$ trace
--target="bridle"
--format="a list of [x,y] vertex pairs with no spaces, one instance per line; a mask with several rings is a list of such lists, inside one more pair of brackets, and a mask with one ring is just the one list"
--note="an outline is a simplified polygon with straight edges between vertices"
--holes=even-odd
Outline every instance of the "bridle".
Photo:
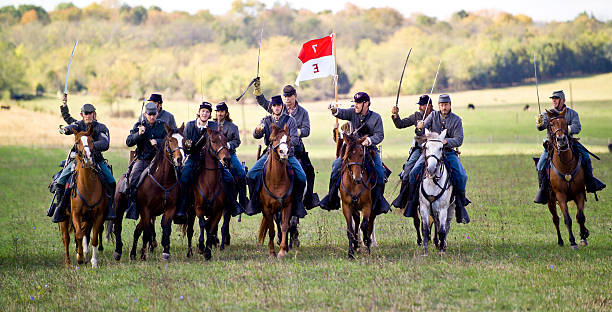
[[[214,160],[218,161],[216,162],[221,162],[221,160],[219,156],[219,154],[223,149],[227,149],[227,147],[223,144],[222,144],[216,149],[215,150],[212,143],[212,139],[211,136],[213,135],[208,135],[205,148],[206,152],[212,156]],[[217,167],[211,168],[204,167],[203,169],[208,170],[217,170],[219,169],[218,165]]]
[[[568,131],[567,126],[567,122],[565,129],[559,128],[552,132],[552,121],[559,119],[566,119],[563,117],[558,116],[550,119],[547,127],[548,129],[549,137],[552,137],[555,143],[554,148],[556,151],[559,160],[562,164],[567,165],[571,164],[575,157],[574,153],[571,150]],[[576,165],[572,171],[568,174],[563,173],[555,166],[554,161],[550,160],[551,169],[560,177],[566,182],[569,190],[570,188],[570,183],[573,181],[579,170],[582,162],[582,154],[578,153],[578,159]],[[558,132],[562,132],[567,143],[567,145],[563,149],[559,146],[559,142],[556,135]],[[569,150],[572,157],[569,161],[569,163],[563,161],[561,156],[561,152],[565,152]]]
[[[428,139],[423,145],[425,156],[424,158],[425,162],[423,169],[425,173],[423,176],[422,181],[426,178],[431,179],[438,188],[440,188],[440,192],[438,194],[434,195],[427,194],[424,188],[424,184],[425,183],[421,182],[421,192],[423,196],[427,199],[430,205],[437,200],[449,189],[450,185],[450,176],[447,174],[446,178],[443,185],[440,184],[440,179],[442,178],[444,171],[444,166],[442,161],[443,157],[441,159],[435,155],[427,155],[426,143],[431,142],[443,142],[440,140]],[[429,158],[434,158],[436,161],[436,169],[432,176],[427,169],[427,162]]]
[[[270,191],[266,183],[264,178],[262,183],[265,191],[271,197],[278,202],[281,207],[283,207],[286,199],[291,195],[293,190],[294,184],[294,178],[291,174],[289,177],[290,181],[288,190],[281,196],[277,196]],[[280,154],[275,150],[283,144],[289,147],[289,143],[285,140],[280,140],[280,142],[274,145],[270,144],[268,147],[268,153],[272,155],[278,161],[282,163],[280,158]],[[266,169],[271,160],[269,155],[262,169],[263,175],[265,178],[266,174]],[[285,133],[284,135],[289,135]]]
[[[361,162],[349,162],[344,164],[342,171],[344,171],[348,169],[350,178],[354,184],[362,186],[360,190],[357,194],[354,194],[344,185],[342,177],[344,172],[341,172],[340,177],[340,185],[345,193],[350,196],[353,204],[356,204],[363,193],[367,189],[371,186],[369,183],[371,181],[362,178],[361,182],[357,183],[355,178],[353,174],[353,170],[350,170],[352,166],[360,166],[361,170],[362,177],[365,170],[366,150],[366,146],[361,146],[363,152]],[[346,160],[348,160],[348,155],[350,148],[347,147],[346,154]]]
[[[435,155],[427,155],[427,151],[426,146],[428,142],[438,142],[442,143],[442,141],[441,140],[437,140],[431,139],[432,140],[427,140],[423,145],[424,153],[425,151],[424,160],[424,161],[426,165],[430,157],[436,160],[436,170],[435,170],[433,175],[430,174],[428,170],[425,170],[425,174],[428,178],[432,179],[437,183],[442,176],[442,159]],[[423,167],[426,168],[426,166]]]
[[[362,176],[365,170],[365,169],[366,147],[362,145],[362,152],[363,150],[361,161],[359,162],[349,162],[345,164],[346,167],[349,171],[349,173],[353,182],[356,183],[356,178],[354,177],[353,170],[350,170],[352,166],[359,166],[361,169]],[[347,156],[348,154],[348,149],[347,151]],[[348,161],[348,156],[347,159]],[[363,184],[363,179],[362,182]]]
[[[84,143],[82,139],[84,137],[89,137],[87,136],[83,136],[79,137],[79,139],[83,144],[83,149],[79,149],[79,143],[75,144],[77,153],[77,157],[80,158],[81,166],[83,168],[91,168],[89,169],[95,168],[93,157],[94,151],[93,152],[93,147],[94,146],[90,147],[87,139],[87,144]],[[90,148],[91,160],[90,157],[86,155],[85,148]]]

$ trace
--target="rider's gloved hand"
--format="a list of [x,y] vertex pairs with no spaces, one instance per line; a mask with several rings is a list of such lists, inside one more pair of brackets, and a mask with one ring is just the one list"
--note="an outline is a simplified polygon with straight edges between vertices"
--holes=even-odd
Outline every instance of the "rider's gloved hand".
[[371,141],[369,137],[366,137],[366,138],[362,143],[363,146],[369,146],[371,145]]
[[399,110],[398,106],[393,106],[392,109],[392,117],[396,118],[399,112]]
[[330,109],[333,114],[336,114],[338,105],[338,103],[330,103],[328,107],[329,111]]
[[62,99],[62,105],[65,106],[67,105],[67,94],[64,93]]
[[543,114],[538,114],[536,117],[536,123],[537,127],[541,127],[543,124]]
[[192,146],[192,141],[188,139],[184,140],[184,146],[185,150],[190,151]]
[[259,96],[263,94],[262,90],[261,89],[260,77],[256,77],[254,83],[254,89],[253,93],[255,96]]
[[256,127],[256,131],[257,133],[261,132],[264,129],[265,125],[263,122],[261,123]]
[[66,129],[61,125],[59,125],[58,132],[60,134],[66,134]]

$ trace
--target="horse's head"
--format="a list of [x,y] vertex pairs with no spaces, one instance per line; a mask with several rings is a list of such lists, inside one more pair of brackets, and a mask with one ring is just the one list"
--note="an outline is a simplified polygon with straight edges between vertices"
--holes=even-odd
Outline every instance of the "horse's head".
[[288,160],[289,154],[290,139],[289,134],[288,126],[286,124],[283,129],[275,125],[272,125],[273,128],[269,138],[270,144],[270,150],[274,153],[278,155],[280,161],[284,162]]
[[94,162],[93,159],[94,146],[92,137],[93,131],[93,127],[94,126],[90,125],[87,131],[82,132],[78,132],[75,130],[72,131],[75,136],[75,144],[77,151],[78,156],[81,160],[84,166],[88,167],[92,166]]
[[569,149],[569,139],[567,122],[565,118],[566,112],[566,107],[559,113],[548,110],[546,112],[549,118],[548,129],[551,139],[555,144],[557,151],[564,151]]
[[182,166],[185,157],[183,145],[184,139],[183,133],[184,127],[184,122],[181,127],[177,129],[173,129],[164,123],[166,129],[167,135],[165,139],[165,144],[164,148],[165,150],[171,158],[174,166],[178,167]]
[[424,146],[424,156],[426,164],[426,174],[430,177],[434,177],[436,174],[436,170],[440,170],[441,166],[441,161],[443,153],[443,144],[442,142],[445,138],[447,131],[446,129],[439,134],[435,132],[431,132],[427,129],[425,129],[425,135],[427,140]]
[[365,148],[361,143],[368,137],[359,137],[356,133],[352,133],[344,136],[346,147],[346,151],[343,157],[343,161],[346,165],[350,173],[352,179],[354,183],[359,184],[363,182],[363,173],[365,169],[365,157],[366,153]]
[[229,167],[231,160],[231,156],[227,147],[227,138],[223,134],[221,125],[218,130],[214,130],[210,128],[207,128],[208,138],[208,150],[215,158],[219,160],[224,167]]

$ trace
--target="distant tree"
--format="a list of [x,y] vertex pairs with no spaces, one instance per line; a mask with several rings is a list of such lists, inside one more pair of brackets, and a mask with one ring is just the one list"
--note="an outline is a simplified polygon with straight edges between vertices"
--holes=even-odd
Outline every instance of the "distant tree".
[[163,12],[162,11],[162,9],[158,6],[153,5],[151,6],[150,6],[148,10],[151,11]]
[[75,5],[71,2],[61,2],[63,3],[59,3],[55,8],[55,10],[63,10],[68,9],[75,8]]
[[0,9],[0,23],[13,24],[17,23],[20,20],[21,16],[19,12],[14,6],[10,5],[11,6],[5,6],[1,8]]
[[436,23],[436,18],[434,17],[430,17],[423,14],[421,14],[417,16],[416,19],[417,24],[424,26],[430,26]]
[[38,21],[38,15],[36,11],[34,10],[29,10],[22,14],[20,22],[22,24],[27,24],[33,22]]
[[[45,9],[39,6],[29,5],[21,5],[17,7],[17,11],[18,11],[22,19],[23,19],[23,15],[27,12],[34,10],[36,14],[36,20],[44,24],[48,24],[50,22],[50,18],[48,14]],[[27,14],[33,16],[32,12]]]
[[461,20],[467,17],[468,17],[469,14],[464,10],[461,10],[454,13],[453,12],[452,19],[458,20]]

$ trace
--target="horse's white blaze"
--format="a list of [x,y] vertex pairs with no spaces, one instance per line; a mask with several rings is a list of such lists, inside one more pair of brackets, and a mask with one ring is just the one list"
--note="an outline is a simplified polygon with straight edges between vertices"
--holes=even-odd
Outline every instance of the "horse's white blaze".
[[183,146],[183,141],[184,137],[180,134],[178,133],[176,133],[172,135],[178,142],[178,146],[179,146],[182,158],[185,159],[185,156]]
[[91,151],[88,144],[88,136],[82,136],[81,139],[81,141],[83,145],[84,149],[86,152],[88,158],[91,158]]
[[283,135],[280,140],[279,147],[279,154],[282,156],[287,156],[289,147],[288,149],[287,139],[287,135]]

